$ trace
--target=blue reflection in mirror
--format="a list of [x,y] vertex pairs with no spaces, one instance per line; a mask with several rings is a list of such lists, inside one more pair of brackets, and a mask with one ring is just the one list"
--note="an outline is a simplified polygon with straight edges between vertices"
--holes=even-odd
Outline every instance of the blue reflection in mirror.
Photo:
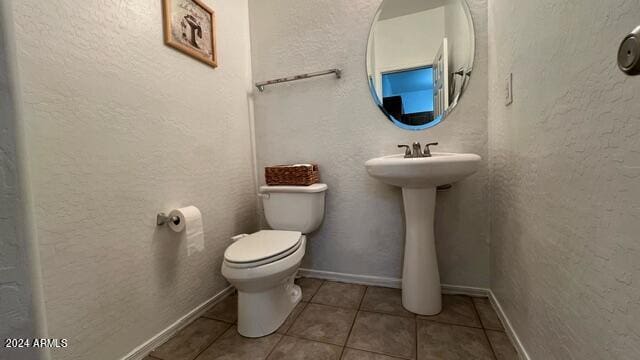
[[422,130],[433,126],[440,122],[441,116],[434,120],[434,93],[433,70],[431,66],[382,73],[382,88],[383,100],[381,106],[383,109],[396,125],[409,130]]

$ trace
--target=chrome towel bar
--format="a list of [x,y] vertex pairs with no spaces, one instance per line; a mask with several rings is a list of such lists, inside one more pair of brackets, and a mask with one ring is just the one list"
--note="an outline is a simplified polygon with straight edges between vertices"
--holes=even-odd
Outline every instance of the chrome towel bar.
[[294,81],[332,74],[335,74],[336,78],[341,78],[342,73],[341,69],[334,68],[328,70],[310,73],[303,74],[294,76],[281,78],[257,83],[255,85],[260,92],[264,91],[265,86],[281,83]]

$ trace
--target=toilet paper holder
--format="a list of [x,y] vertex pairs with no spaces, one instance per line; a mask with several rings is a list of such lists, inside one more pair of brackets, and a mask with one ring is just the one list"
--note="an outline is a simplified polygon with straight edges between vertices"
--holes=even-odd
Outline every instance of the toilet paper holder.
[[180,218],[177,216],[173,216],[171,217],[163,212],[161,212],[157,214],[157,219],[156,223],[158,226],[168,224],[169,222],[173,222],[177,226],[180,222]]

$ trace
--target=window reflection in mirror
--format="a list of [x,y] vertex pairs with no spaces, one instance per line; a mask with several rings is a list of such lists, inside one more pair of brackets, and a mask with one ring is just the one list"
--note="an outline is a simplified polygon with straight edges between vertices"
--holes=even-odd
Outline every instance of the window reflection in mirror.
[[373,22],[369,38],[367,53],[367,69],[369,84],[374,101],[385,115],[397,126],[411,130],[421,130],[437,125],[456,106],[461,95],[467,84],[473,64],[474,42],[473,26],[469,10],[464,0],[384,0]]

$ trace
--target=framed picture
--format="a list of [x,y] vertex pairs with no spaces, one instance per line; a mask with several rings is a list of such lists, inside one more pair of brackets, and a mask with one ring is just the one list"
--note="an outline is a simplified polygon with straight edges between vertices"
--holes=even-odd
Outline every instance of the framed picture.
[[215,35],[215,12],[199,0],[163,0],[163,6],[164,40],[165,44],[193,57],[213,67],[217,67],[217,57]]

